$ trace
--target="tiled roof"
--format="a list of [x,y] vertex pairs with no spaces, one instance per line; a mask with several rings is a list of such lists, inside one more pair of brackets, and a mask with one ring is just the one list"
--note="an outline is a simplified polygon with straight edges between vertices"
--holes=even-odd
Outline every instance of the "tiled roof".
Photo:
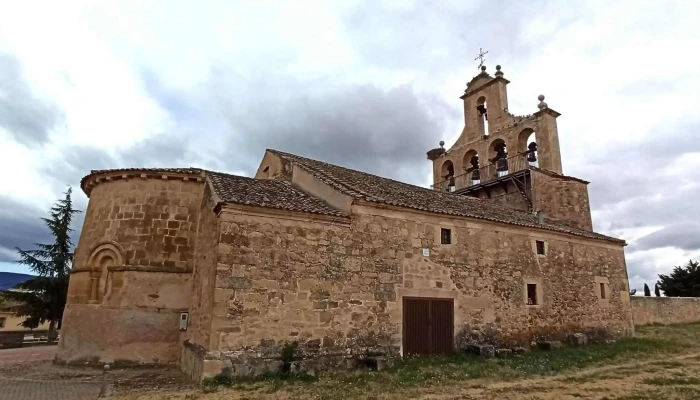
[[537,216],[476,198],[424,188],[315,160],[274,150],[267,150],[300,166],[319,179],[343,193],[357,199],[426,211],[435,213],[469,217],[571,234],[578,236],[610,241],[625,244],[622,240],[600,234],[563,225],[548,219],[541,225],[538,221]]
[[318,198],[310,196],[293,186],[289,181],[257,179],[209,171],[205,171],[217,195],[225,202],[259,206],[294,211],[314,213],[340,217],[346,217],[347,215],[331,207]]
[[328,205],[320,199],[310,196],[295,187],[291,183],[284,181],[256,179],[216,172],[195,168],[122,168],[120,169],[94,170],[81,180],[81,185],[91,177],[104,173],[170,173],[200,175],[205,174],[212,183],[214,189],[221,200],[226,203],[234,203],[281,209],[293,211],[308,212],[340,217],[348,217],[344,213]]

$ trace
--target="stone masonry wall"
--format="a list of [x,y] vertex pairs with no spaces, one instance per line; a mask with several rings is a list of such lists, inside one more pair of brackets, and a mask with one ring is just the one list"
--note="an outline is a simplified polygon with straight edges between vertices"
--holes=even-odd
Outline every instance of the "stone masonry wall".
[[587,184],[580,181],[565,177],[557,177],[535,170],[531,170],[531,175],[533,190],[533,205],[535,210],[545,212],[549,218],[553,218],[562,223],[585,230],[593,230],[587,186]]
[[144,308],[115,308],[98,305],[72,305],[65,308],[57,357],[60,362],[77,363],[94,363],[161,364],[175,363],[178,359],[180,342],[178,326],[179,312],[183,310]]
[[124,250],[125,265],[140,266],[158,266],[180,268],[192,268],[197,216],[202,195],[203,183],[194,181],[133,178],[101,183],[92,189],[83,227],[75,256],[75,265],[79,267],[87,266],[92,249],[98,244],[106,240],[112,240],[118,243]]
[[189,375],[195,377],[201,375],[203,360],[203,351],[196,351],[192,349],[204,349],[209,347],[211,328],[211,317],[213,313],[215,281],[218,257],[217,253],[219,232],[219,220],[214,210],[215,205],[210,186],[206,184],[200,207],[195,252],[195,269],[193,275],[193,293],[190,304],[190,321],[187,330],[183,336],[184,344],[181,355],[180,364],[181,369]]
[[76,250],[58,352],[59,361],[80,362],[84,361],[111,360],[140,363],[169,363],[177,361],[179,353],[180,333],[178,326],[179,313],[188,309],[191,296],[191,276],[197,220],[203,185],[194,179],[170,175],[169,179],[132,177],[128,179],[115,179],[102,182],[92,188],[81,236]]
[[660,324],[670,324],[696,322],[700,321],[700,298],[653,297],[631,296],[631,304],[632,306],[634,325]]
[[519,190],[513,182],[504,182],[507,186],[507,193],[502,186],[494,186],[487,189],[479,190],[478,197],[484,200],[522,211],[528,211],[528,205]]
[[[399,354],[402,346],[402,296],[453,298],[455,303],[455,343],[477,340],[507,343],[529,343],[535,335],[557,337],[573,331],[595,331],[613,335],[626,335],[633,331],[623,250],[621,246],[528,229],[522,229],[472,220],[364,206],[353,206],[352,224],[325,221],[311,216],[293,218],[239,210],[226,210],[222,213],[215,309],[209,357],[219,358],[222,366],[230,364],[240,367],[255,358],[279,357],[279,348],[286,341],[300,341],[302,354],[331,356],[367,353]],[[537,283],[540,305],[526,306],[526,283]],[[453,245],[440,245],[440,228],[452,229]],[[546,242],[546,255],[535,255],[535,239]],[[424,258],[422,248],[428,248],[431,254]]]

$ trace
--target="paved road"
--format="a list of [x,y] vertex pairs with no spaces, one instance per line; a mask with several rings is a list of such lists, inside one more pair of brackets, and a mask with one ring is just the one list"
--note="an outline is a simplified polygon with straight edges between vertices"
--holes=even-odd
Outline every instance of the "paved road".
[[5,400],[93,400],[97,398],[100,390],[100,384],[95,382],[55,381],[43,381],[0,378],[0,399]]
[[42,346],[6,349],[0,350],[0,365],[6,363],[11,363],[27,361],[37,361],[52,360],[56,353],[57,346]]
[[[0,400],[92,400],[97,398],[100,388],[100,382],[83,382],[67,380],[41,380],[0,377]],[[0,366],[29,361],[37,361],[52,360],[56,353],[56,346],[40,346],[0,350]]]

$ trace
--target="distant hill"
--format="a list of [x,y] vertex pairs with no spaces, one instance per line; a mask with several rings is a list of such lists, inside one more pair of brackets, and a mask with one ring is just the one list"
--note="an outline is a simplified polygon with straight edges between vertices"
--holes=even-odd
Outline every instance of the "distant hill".
[[35,277],[34,275],[6,272],[0,272],[0,290],[6,290],[11,288],[18,284],[26,281]]

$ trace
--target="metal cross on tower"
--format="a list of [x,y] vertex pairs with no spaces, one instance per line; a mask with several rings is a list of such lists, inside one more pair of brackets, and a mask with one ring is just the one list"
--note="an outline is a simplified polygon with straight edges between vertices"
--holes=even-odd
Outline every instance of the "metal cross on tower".
[[484,57],[488,52],[489,51],[484,52],[481,47],[480,50],[480,52],[478,56],[474,59],[475,61],[478,60],[480,61],[478,68],[479,69],[483,66],[485,57]]

